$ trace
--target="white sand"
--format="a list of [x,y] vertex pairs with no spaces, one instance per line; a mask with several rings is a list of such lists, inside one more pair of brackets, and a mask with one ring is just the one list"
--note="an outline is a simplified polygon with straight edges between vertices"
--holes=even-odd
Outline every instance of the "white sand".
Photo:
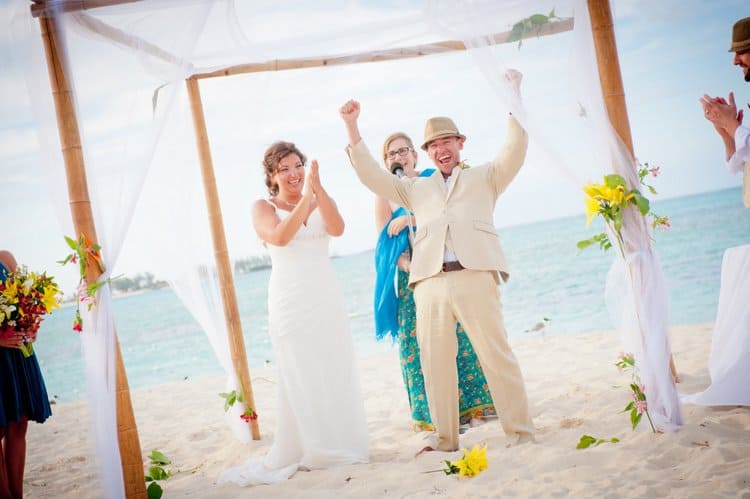
[[[619,373],[613,364],[621,348],[615,333],[601,333],[562,337],[536,337],[513,345],[526,379],[532,413],[537,429],[537,443],[508,448],[499,422],[492,421],[469,430],[462,437],[463,447],[482,442],[488,444],[489,469],[473,479],[423,472],[442,468],[442,459],[457,459],[461,453],[427,453],[415,459],[412,454],[423,445],[423,435],[410,432],[408,406],[396,352],[359,360],[371,440],[370,464],[298,473],[289,480],[276,485],[247,488],[215,484],[221,470],[266,453],[275,430],[273,369],[256,369],[251,372],[263,440],[246,445],[236,441],[225,424],[222,401],[216,394],[223,390],[224,378],[201,379],[132,392],[132,396],[144,455],[156,448],[172,459],[175,476],[162,483],[166,497],[222,498],[227,497],[435,497],[750,497],[750,407],[709,408],[689,405],[684,407],[686,425],[677,433],[652,434],[644,421],[640,430],[632,433],[627,414],[621,412],[629,400],[628,375]],[[84,401],[53,406],[53,417],[43,425],[31,424],[29,429],[25,492],[29,498],[95,497],[92,480],[95,475],[87,441],[87,409]],[[686,394],[703,389],[709,384],[707,368],[712,325],[676,326],[672,331],[674,354],[682,379],[678,389]],[[575,448],[582,434],[622,440],[582,451]]]

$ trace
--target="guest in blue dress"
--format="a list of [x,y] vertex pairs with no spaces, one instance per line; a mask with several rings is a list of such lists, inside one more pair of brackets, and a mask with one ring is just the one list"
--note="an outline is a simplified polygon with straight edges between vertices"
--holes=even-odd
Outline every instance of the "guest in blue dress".
[[[411,414],[411,424],[414,431],[429,431],[434,430],[428,407],[416,333],[416,314],[413,293],[408,287],[410,261],[409,248],[409,226],[414,220],[404,208],[393,205],[383,198],[377,197],[375,211],[377,228],[380,233],[375,252],[376,280],[374,302],[374,311],[376,335],[378,339],[389,336],[398,341],[403,381],[407,392]],[[458,348],[456,363],[459,386],[459,425],[467,425],[479,420],[497,415],[485,376],[473,347],[463,327],[458,323],[456,329]],[[402,174],[409,177],[428,176],[434,173],[435,169],[428,169],[420,173],[415,169],[418,156],[410,137],[401,131],[387,137],[383,147],[383,159],[387,168],[392,171],[395,163],[402,165]]]
[[[52,414],[44,382],[35,353],[26,359],[20,349],[26,333],[22,331],[15,331],[11,335],[0,339],[0,435],[2,441],[2,450],[0,454],[0,497],[23,498],[23,480],[26,452],[26,434],[29,420],[42,423]],[[0,250],[0,282],[4,282],[9,273],[16,270],[16,262],[11,252]],[[33,342],[34,333],[28,335]]]

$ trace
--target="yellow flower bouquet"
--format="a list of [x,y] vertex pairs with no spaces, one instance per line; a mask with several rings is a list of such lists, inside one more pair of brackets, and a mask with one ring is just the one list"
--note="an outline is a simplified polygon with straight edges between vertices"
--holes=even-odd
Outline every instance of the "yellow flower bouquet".
[[24,332],[24,342],[20,349],[25,357],[29,357],[34,353],[33,342],[44,316],[60,308],[61,293],[57,284],[51,276],[30,272],[25,266],[21,266],[16,271],[9,274],[4,282],[0,283],[0,336],[6,336],[15,331]]
[[[610,174],[603,177],[603,183],[589,183],[582,188],[585,194],[586,227],[588,227],[594,218],[599,215],[603,218],[610,231],[615,237],[618,248],[623,257],[625,256],[621,232],[623,224],[625,209],[630,205],[635,206],[644,217],[648,215],[652,218],[652,227],[661,227],[666,228],[670,226],[668,217],[656,215],[650,211],[650,201],[637,189],[629,189],[626,180],[620,174]],[[601,250],[608,250],[614,245],[605,231],[588,239],[582,240],[577,243],[577,247],[582,250],[592,245],[598,244]],[[644,182],[644,177],[650,174],[655,177],[659,174],[660,167],[651,167],[646,163],[640,166],[638,173],[639,182],[647,188],[652,194],[656,194],[655,189]]]
[[453,462],[446,460],[446,468],[443,470],[446,475],[457,474],[461,476],[470,477],[477,475],[488,468],[488,459],[486,455],[487,449],[486,445],[479,447],[479,445],[474,445],[470,452],[468,449],[463,448],[464,456],[460,459]]

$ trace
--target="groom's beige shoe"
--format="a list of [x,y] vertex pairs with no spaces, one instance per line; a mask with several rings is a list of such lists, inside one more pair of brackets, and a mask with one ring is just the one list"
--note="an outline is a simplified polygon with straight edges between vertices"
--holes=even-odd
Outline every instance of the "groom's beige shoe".
[[507,442],[506,446],[507,448],[525,444],[528,443],[536,443],[536,440],[533,434],[527,433],[517,433],[507,436]]

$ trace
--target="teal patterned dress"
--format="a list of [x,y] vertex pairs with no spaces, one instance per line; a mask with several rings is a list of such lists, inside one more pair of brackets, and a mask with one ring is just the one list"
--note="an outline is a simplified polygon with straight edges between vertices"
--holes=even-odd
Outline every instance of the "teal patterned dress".
[[[408,273],[398,268],[398,337],[402,375],[407,392],[411,411],[412,426],[415,431],[434,430],[428,407],[420,358],[420,352],[416,334],[416,321],[415,304],[412,290],[408,288]],[[468,424],[472,418],[480,418],[488,416],[497,416],[486,379],[476,354],[462,326],[457,324],[458,355],[456,360],[458,375],[460,425]]]

